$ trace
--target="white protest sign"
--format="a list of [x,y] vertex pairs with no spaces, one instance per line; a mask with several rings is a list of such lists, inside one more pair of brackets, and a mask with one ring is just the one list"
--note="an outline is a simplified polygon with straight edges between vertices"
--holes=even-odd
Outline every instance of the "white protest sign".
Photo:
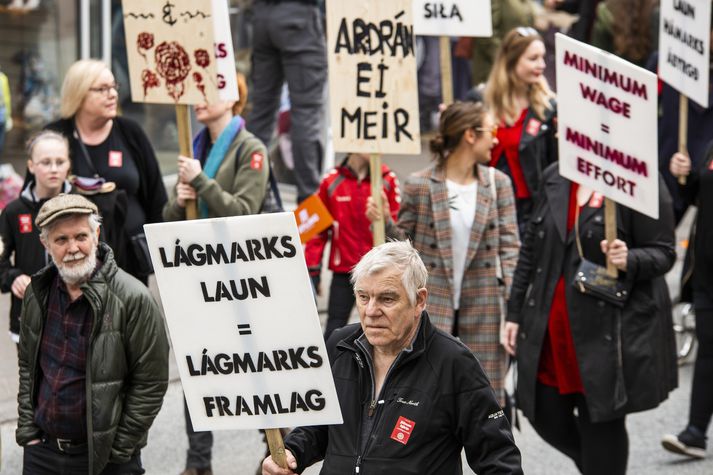
[[704,107],[708,107],[710,90],[709,82],[710,68],[711,0],[661,0],[660,7],[659,52],[659,75],[666,83]]
[[214,38],[214,21],[212,9],[212,0],[171,0],[152,2],[141,0],[122,0],[128,63],[132,97],[133,102],[181,104],[215,103],[218,99],[218,90]]
[[330,110],[335,151],[386,154],[419,154],[421,148],[416,69],[411,0],[361,0],[357,1],[327,0],[327,16]]
[[429,36],[476,37],[492,37],[491,0],[443,0],[439,1],[427,0],[413,0],[414,24],[415,34]]
[[556,54],[558,98],[559,170],[562,176],[596,191],[618,203],[657,219],[659,207],[658,200],[657,90],[657,80],[655,75],[616,56],[572,39],[562,34],[556,34]]
[[230,23],[230,18],[228,0],[212,0],[214,28],[215,51],[217,74],[217,85],[219,97],[221,101],[237,101],[239,96],[235,65],[235,60]]
[[200,431],[209,430],[270,428],[342,423],[341,414],[294,215],[290,213],[195,220],[146,225],[145,230],[181,380],[194,428]]

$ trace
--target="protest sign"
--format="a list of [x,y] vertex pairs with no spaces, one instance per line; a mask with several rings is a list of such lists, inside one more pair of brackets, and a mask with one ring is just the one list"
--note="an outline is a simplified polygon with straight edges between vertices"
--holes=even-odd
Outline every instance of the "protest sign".
[[411,0],[367,0],[359,1],[327,0],[327,18],[330,107],[335,152],[418,154],[421,149],[416,68]]
[[654,218],[658,218],[657,80],[655,75],[616,56],[572,39],[562,34],[556,34],[556,54],[558,98],[559,169],[562,176],[588,187],[614,201]]
[[324,204],[318,195],[314,194],[309,197],[305,200],[295,209],[294,213],[297,223],[300,236],[301,242],[305,243],[318,234],[331,226],[333,222],[333,218]]
[[272,214],[187,221],[146,225],[145,230],[184,392],[194,428],[198,430],[269,428],[342,423],[341,414],[297,228],[293,213]]
[[683,94],[704,107],[708,107],[710,91],[709,79],[710,71],[711,2],[712,0],[661,0],[660,7],[659,50],[659,75],[664,81]]
[[218,100],[218,80],[214,47],[214,21],[211,0],[171,0],[152,2],[141,0],[122,0],[128,63],[132,97],[133,102],[180,104],[214,103]]
[[230,15],[229,11],[228,0],[212,0],[214,36],[214,51],[216,58],[217,80],[218,95],[221,101],[237,101],[239,96],[235,64],[235,58],[232,40],[232,35],[230,25]]
[[414,24],[415,34],[429,36],[484,37],[492,37],[491,0],[443,0],[439,1],[427,0],[413,0]]

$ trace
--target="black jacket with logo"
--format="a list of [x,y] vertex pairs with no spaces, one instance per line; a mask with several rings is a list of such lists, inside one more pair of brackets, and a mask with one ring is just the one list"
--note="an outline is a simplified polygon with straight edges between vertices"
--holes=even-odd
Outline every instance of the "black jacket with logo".
[[372,364],[363,332],[358,324],[350,325],[334,332],[327,345],[344,424],[296,428],[285,438],[285,445],[297,457],[299,473],[314,462],[324,459],[322,474],[382,474],[387,473],[410,474],[462,474],[461,451],[464,447],[469,465],[480,475],[497,474],[522,474],[520,453],[515,444],[507,421],[485,374],[472,352],[457,340],[432,326],[427,314],[423,312],[418,333],[411,348],[401,352],[389,371],[379,397],[373,398]]
[[[40,241],[39,232],[35,224],[36,215],[46,199],[37,199],[34,195],[34,179],[31,179],[18,198],[8,204],[0,217],[0,237],[3,245],[0,254],[0,290],[4,293],[11,292],[12,284],[17,277],[23,274],[31,276],[47,265],[49,261],[45,250]],[[12,294],[10,313],[10,331],[15,334],[19,334],[19,317],[23,301]],[[63,192],[68,193],[72,189],[68,182],[64,186]]]

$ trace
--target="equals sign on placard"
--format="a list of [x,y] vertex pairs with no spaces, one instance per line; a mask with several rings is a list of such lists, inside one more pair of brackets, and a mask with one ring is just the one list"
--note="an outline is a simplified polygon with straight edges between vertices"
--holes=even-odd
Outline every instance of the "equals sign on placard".
[[250,325],[248,324],[238,324],[237,326],[239,331],[239,335],[249,335],[252,333],[250,329]]
[[601,124],[601,130],[604,132],[608,134],[610,131],[609,126],[604,124]]

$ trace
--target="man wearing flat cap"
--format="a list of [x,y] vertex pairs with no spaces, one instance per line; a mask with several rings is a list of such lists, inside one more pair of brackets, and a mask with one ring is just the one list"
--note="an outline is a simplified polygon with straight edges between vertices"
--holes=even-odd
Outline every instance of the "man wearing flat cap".
[[111,248],[98,240],[100,220],[96,206],[83,196],[62,194],[46,202],[39,211],[36,221],[41,241],[52,261],[50,265],[33,276],[25,295],[21,317],[20,339],[17,443],[24,447],[23,474],[143,474],[139,450],[145,446],[149,429],[162,404],[168,377],[168,343],[163,321],[157,305],[143,284],[117,267]]

